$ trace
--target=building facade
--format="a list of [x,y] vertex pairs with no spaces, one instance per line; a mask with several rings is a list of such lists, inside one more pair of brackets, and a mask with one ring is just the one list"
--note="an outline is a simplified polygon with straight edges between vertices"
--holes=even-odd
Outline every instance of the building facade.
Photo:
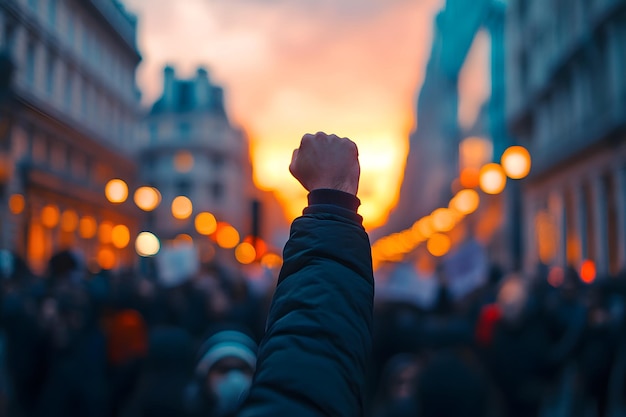
[[72,248],[82,252],[87,262],[95,262],[106,268],[125,266],[133,261],[132,244],[112,243],[110,230],[117,225],[125,225],[132,234],[137,228],[138,209],[127,203],[112,205],[104,198],[104,186],[111,178],[121,178],[132,184],[137,169],[130,155],[135,125],[139,109],[139,96],[135,81],[135,70],[141,58],[136,46],[136,20],[115,0],[7,0],[0,2],[0,49],[8,57],[14,69],[3,106],[3,115],[7,125],[2,150],[8,165],[3,179],[1,243],[4,248],[13,250],[24,256],[36,271],[42,272],[50,255],[63,248]]
[[626,0],[571,0],[566,2],[554,0],[510,0],[506,19],[507,83],[507,120],[510,131],[517,141],[529,149],[534,160],[531,174],[522,187],[523,214],[524,268],[531,272],[539,263],[561,267],[569,265],[579,269],[587,264],[587,279],[617,274],[626,269],[626,80]]
[[[222,88],[211,81],[208,72],[201,67],[191,79],[179,78],[172,67],[164,68],[162,97],[154,103],[143,125],[138,152],[141,163],[141,178],[144,184],[154,187],[161,193],[161,203],[151,214],[146,227],[153,231],[165,242],[174,240],[178,237],[190,237],[195,241],[202,237],[196,229],[195,218],[201,212],[211,213],[217,221],[232,225],[238,232],[241,239],[253,233],[253,211],[254,200],[259,202],[259,194],[253,184],[248,139],[244,132],[231,124],[225,109]],[[177,197],[186,197],[191,203],[191,213],[181,218],[175,217],[171,206]]]

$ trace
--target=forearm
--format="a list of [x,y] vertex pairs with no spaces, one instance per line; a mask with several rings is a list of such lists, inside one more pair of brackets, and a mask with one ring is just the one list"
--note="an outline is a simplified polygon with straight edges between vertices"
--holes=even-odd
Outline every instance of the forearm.
[[327,194],[306,208],[303,216],[293,222],[290,238],[284,250],[284,263],[269,315],[266,335],[260,346],[257,372],[248,402],[240,416],[265,415],[312,415],[352,416],[363,414],[362,408],[368,362],[371,349],[371,338],[373,295],[374,290],[369,239],[361,225],[355,208],[332,201],[325,201],[324,197],[334,198],[338,195]]

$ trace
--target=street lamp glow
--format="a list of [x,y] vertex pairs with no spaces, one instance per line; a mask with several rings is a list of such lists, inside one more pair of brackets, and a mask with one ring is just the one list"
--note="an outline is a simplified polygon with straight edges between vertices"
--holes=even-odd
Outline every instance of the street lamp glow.
[[175,218],[183,220],[191,216],[193,210],[193,206],[191,201],[188,197],[184,196],[178,196],[172,201],[171,208],[172,214]]
[[215,237],[218,245],[223,248],[228,249],[234,248],[238,244],[240,240],[240,236],[237,230],[232,226],[228,224],[222,224],[217,229]]
[[206,212],[200,212],[195,218],[195,225],[196,231],[200,234],[205,235],[209,235],[215,232],[217,228],[217,223],[216,219],[212,213]]
[[14,194],[10,196],[9,201],[9,208],[11,212],[12,213],[17,215],[18,214],[22,213],[25,207],[25,200],[23,195],[19,194]]
[[465,215],[473,213],[478,207],[480,201],[480,197],[476,191],[472,189],[466,189],[459,191],[451,201],[449,207]]
[[97,231],[97,222],[93,217],[89,216],[85,216],[80,219],[79,224],[79,234],[82,238],[87,239],[91,239],[96,235]]
[[482,191],[488,194],[492,194],[492,195],[501,193],[505,187],[506,183],[506,176],[504,171],[500,165],[496,163],[490,163],[485,165],[481,168],[479,180]]
[[430,216],[426,216],[422,218],[415,224],[417,230],[420,234],[420,235],[426,239],[430,237],[434,231],[433,229],[432,220]]
[[235,252],[235,259],[242,264],[246,265],[252,263],[256,258],[256,251],[254,247],[250,243],[246,242],[242,242],[236,247]]
[[436,231],[445,232],[449,231],[453,229],[455,225],[455,217],[450,209],[446,208],[439,208],[432,212],[431,215],[432,223],[433,227]]
[[52,228],[56,227],[59,222],[60,214],[59,208],[55,205],[49,204],[44,207],[41,212],[41,221],[43,225],[48,228]]
[[142,210],[147,211],[152,211],[160,204],[161,200],[161,195],[157,189],[153,187],[143,186],[137,189],[134,194],[134,201],[137,206]]
[[112,179],[106,184],[105,189],[105,195],[108,200],[112,203],[122,203],[127,199],[128,195],[128,186],[123,180],[119,179]]
[[97,260],[98,264],[102,269],[107,270],[113,269],[115,265],[116,261],[116,257],[114,252],[109,248],[101,248],[98,252],[97,256]]
[[103,221],[100,225],[98,229],[98,238],[101,244],[108,244],[112,242],[113,223],[112,225],[112,223],[108,221]]
[[155,235],[150,232],[141,232],[137,237],[135,243],[135,247],[137,254],[143,257],[148,257],[156,255],[160,249],[160,244],[159,240]]
[[122,224],[113,227],[112,232],[112,242],[115,247],[119,249],[123,249],[129,244],[130,240],[130,232],[128,227]]
[[191,152],[184,150],[186,151],[179,151],[174,157],[174,163],[176,171],[182,173],[186,173],[192,170],[194,163],[194,158]]
[[531,157],[529,152],[523,146],[511,146],[505,150],[501,158],[501,164],[507,176],[512,179],[521,179],[527,176],[530,171],[531,165]]
[[439,233],[434,233],[429,239],[427,243],[427,248],[430,254],[434,256],[439,257],[445,255],[449,250],[451,246],[451,242],[449,237],[447,235]]
[[76,230],[78,226],[79,220],[77,213],[73,210],[69,209],[64,211],[61,215],[60,225],[61,229],[65,232],[72,232]]

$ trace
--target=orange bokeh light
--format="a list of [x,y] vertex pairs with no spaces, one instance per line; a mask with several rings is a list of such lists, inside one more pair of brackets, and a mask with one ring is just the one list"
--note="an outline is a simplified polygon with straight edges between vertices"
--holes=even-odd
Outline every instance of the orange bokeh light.
[[108,200],[112,203],[122,203],[127,199],[128,195],[128,186],[123,180],[119,179],[112,179],[106,184],[105,189],[105,195]]
[[25,200],[23,195],[19,194],[14,194],[10,196],[9,201],[9,208],[11,212],[12,213],[17,215],[18,214],[22,213],[25,207]]
[[465,215],[473,213],[477,209],[480,202],[480,198],[478,194],[475,190],[469,189],[466,189],[459,191],[451,201],[449,205],[451,209],[453,209]]
[[171,208],[172,214],[175,218],[183,220],[189,218],[193,211],[193,206],[191,201],[188,197],[184,196],[178,196],[172,201]]
[[97,260],[98,264],[102,269],[109,270],[114,268],[116,261],[116,257],[114,251],[109,248],[101,248],[98,252],[97,256]]
[[41,219],[42,225],[48,228],[52,228],[56,227],[59,222],[60,216],[60,212],[58,207],[51,204],[44,207],[41,212]]
[[215,237],[216,241],[219,246],[226,249],[230,249],[234,248],[238,244],[240,240],[240,236],[237,230],[232,226],[226,223],[219,222]]
[[585,283],[590,284],[594,282],[596,278],[596,268],[595,263],[591,260],[586,260],[582,262],[580,270],[580,276],[581,280]]
[[466,188],[476,188],[479,184],[479,169],[472,167],[466,167],[461,170],[459,178],[460,185]]
[[216,219],[214,215],[208,212],[200,212],[195,218],[195,225],[196,231],[200,234],[205,235],[209,235],[215,232],[217,228],[217,223]]
[[261,260],[261,264],[266,268],[271,269],[273,269],[281,267],[282,263],[282,257],[277,254],[273,253],[268,253],[263,256]]
[[129,244],[130,240],[130,232],[128,227],[124,225],[120,224],[112,228],[111,235],[111,239],[113,244],[116,248],[121,249],[125,248]]
[[83,216],[79,222],[79,235],[85,239],[89,239],[93,238],[96,234],[98,229],[96,220],[90,216]]
[[134,194],[134,201],[137,206],[142,210],[147,211],[151,211],[155,209],[160,204],[161,200],[161,194],[157,189],[153,187],[144,186],[137,189]]
[[439,257],[445,255],[449,250],[451,246],[451,242],[449,237],[447,235],[439,233],[434,233],[429,239],[427,243],[427,248],[429,253],[434,256]]
[[98,237],[99,241],[103,244],[107,244],[111,243],[112,239],[113,225],[112,223],[108,221],[103,221],[98,228]]
[[191,152],[187,151],[178,151],[174,157],[174,163],[176,171],[182,173],[186,173],[192,170],[194,165],[194,158]]
[[521,179],[527,176],[531,168],[531,157],[529,152],[523,146],[511,146],[505,150],[501,158],[501,164],[507,176],[513,179]]
[[256,251],[254,247],[249,243],[244,241],[238,245],[235,250],[235,259],[242,264],[246,265],[252,263],[256,258]]
[[76,230],[78,226],[79,222],[79,218],[77,214],[74,210],[69,209],[64,211],[61,215],[60,226],[62,231],[68,232],[72,232]]
[[439,208],[432,212],[431,215],[432,223],[434,230],[442,232],[446,232],[452,230],[455,225],[455,216],[451,210],[447,208]]
[[483,192],[494,195],[502,192],[506,185],[506,176],[502,167],[498,164],[494,163],[490,163],[483,166],[480,171],[479,178],[479,185]]

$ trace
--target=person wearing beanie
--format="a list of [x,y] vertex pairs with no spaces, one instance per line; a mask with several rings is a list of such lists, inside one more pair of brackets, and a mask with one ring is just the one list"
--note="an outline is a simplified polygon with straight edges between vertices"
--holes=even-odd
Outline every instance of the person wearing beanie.
[[233,329],[228,329],[216,332],[204,342],[200,349],[195,368],[194,382],[188,392],[188,402],[192,415],[216,417],[233,417],[247,395],[256,366],[256,343],[248,335],[241,331]]

